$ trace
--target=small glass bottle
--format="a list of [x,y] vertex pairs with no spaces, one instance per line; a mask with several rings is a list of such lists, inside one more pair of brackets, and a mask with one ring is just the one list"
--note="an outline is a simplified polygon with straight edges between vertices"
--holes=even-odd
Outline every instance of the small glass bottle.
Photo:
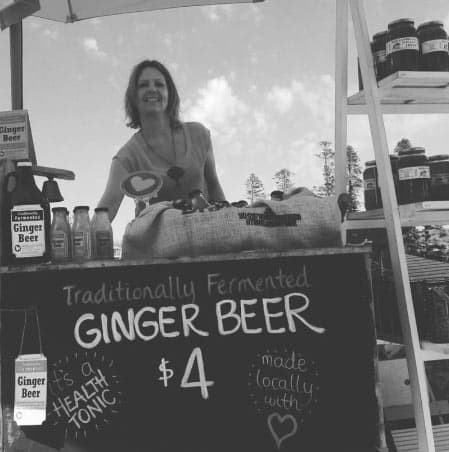
[[73,259],[78,262],[82,262],[90,259],[91,255],[90,232],[89,206],[76,206],[74,209],[74,217],[72,229],[72,239],[73,247],[72,245]]
[[113,259],[114,255],[113,244],[113,230],[109,218],[108,209],[104,207],[97,207],[95,210],[95,214],[91,223],[90,230],[92,250],[92,259]]
[[50,231],[51,255],[52,262],[58,263],[61,262],[69,262],[72,258],[72,248],[71,229],[67,218],[68,210],[64,207],[56,207],[52,209],[53,215],[53,219]]

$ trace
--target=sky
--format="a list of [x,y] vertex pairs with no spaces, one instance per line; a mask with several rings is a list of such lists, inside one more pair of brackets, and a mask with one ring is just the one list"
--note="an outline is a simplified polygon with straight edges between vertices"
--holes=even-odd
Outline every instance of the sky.
[[[132,67],[144,59],[159,59],[171,71],[181,97],[181,118],[186,121],[200,121],[211,130],[218,174],[228,201],[245,199],[245,180],[253,172],[262,180],[267,194],[275,188],[273,177],[277,170],[287,168],[294,173],[293,181],[296,186],[313,187],[322,183],[321,165],[317,155],[322,140],[334,141],[334,106],[335,0],[266,0],[262,3],[183,8],[98,18],[70,24],[64,24],[34,17],[24,18],[24,108],[28,110],[39,165],[73,170],[77,179],[58,183],[66,200],[59,204],[72,210],[75,205],[88,205],[93,209],[103,193],[112,157],[135,131],[126,127],[123,103],[124,93]],[[428,155],[449,153],[447,115],[387,115],[385,123],[390,150],[405,136],[415,145],[425,147]],[[370,36],[385,29],[390,21],[409,16],[418,24],[430,20],[442,20],[449,32],[449,3],[445,0],[368,0],[365,5]],[[350,116],[348,122],[348,143],[354,147],[363,163],[374,158],[367,116]],[[0,35],[0,111],[11,110],[9,51],[9,32],[5,29]],[[115,239],[119,240],[134,214],[133,202],[127,198],[113,223]],[[350,24],[348,78],[349,94],[357,93],[357,68],[354,36]],[[38,186],[44,181],[37,177]]]

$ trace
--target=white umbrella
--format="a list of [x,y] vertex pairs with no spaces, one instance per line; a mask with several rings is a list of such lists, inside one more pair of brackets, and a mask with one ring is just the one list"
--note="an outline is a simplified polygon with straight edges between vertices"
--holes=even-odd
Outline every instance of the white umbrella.
[[264,0],[40,0],[40,10],[33,14],[36,16],[56,21],[67,22],[73,22],[95,17],[145,11],[192,6],[210,5],[215,4],[244,3],[259,2]]
[[0,28],[10,27],[11,80],[12,109],[23,109],[23,101],[22,26],[21,19],[31,14],[35,16],[52,20],[70,23],[91,18],[128,13],[192,6],[214,5],[236,3],[257,3],[265,0],[0,0]]

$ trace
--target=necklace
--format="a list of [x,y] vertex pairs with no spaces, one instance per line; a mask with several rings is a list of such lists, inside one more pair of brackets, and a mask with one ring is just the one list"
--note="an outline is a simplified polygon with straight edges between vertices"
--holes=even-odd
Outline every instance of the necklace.
[[172,129],[170,129],[171,133],[171,137],[175,160],[173,165],[171,161],[166,157],[158,153],[149,143],[146,139],[144,135],[143,131],[141,131],[141,136],[149,151],[153,152],[157,156],[162,160],[164,160],[170,166],[166,172],[166,175],[170,178],[175,181],[177,187],[179,185],[179,181],[184,175],[184,169],[176,165],[176,157],[177,159],[176,147]]

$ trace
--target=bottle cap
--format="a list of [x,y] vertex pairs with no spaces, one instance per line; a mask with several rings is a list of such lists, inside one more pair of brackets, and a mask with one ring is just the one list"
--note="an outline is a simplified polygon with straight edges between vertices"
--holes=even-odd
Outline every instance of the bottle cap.
[[81,205],[79,206],[75,206],[74,211],[74,212],[78,210],[89,210],[89,206]]
[[68,213],[68,211],[66,207],[54,207],[53,209],[52,207],[52,212],[55,213],[59,212]]

